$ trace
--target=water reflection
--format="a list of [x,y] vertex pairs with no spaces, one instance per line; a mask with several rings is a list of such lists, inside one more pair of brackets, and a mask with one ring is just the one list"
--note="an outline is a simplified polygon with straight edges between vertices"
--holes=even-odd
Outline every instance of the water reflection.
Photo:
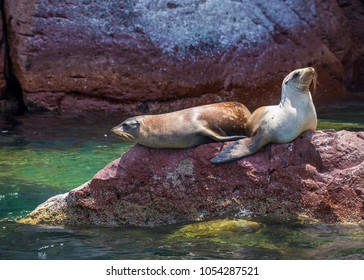
[[185,225],[172,225],[152,229],[136,228],[67,228],[34,226],[17,224],[13,222],[3,222],[0,231],[1,242],[0,253],[2,259],[364,259],[364,238],[363,229],[358,225],[305,225],[295,226],[295,221],[285,223],[265,224],[263,229],[256,229],[250,232],[238,231],[229,231],[221,232],[214,237],[192,238],[169,238]]

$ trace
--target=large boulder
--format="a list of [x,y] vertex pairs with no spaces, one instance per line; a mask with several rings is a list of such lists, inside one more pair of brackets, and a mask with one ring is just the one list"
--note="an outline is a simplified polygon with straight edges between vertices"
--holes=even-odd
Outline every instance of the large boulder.
[[1,100],[5,98],[6,83],[5,74],[5,66],[6,62],[5,57],[5,50],[6,46],[5,44],[6,40],[4,30],[3,21],[3,17],[2,8],[0,5],[0,112],[2,108],[1,102]]
[[335,0],[322,1],[316,0],[269,1],[171,0],[90,1],[4,0],[9,43],[14,73],[20,82],[28,105],[51,110],[68,111],[103,111],[130,114],[164,112],[191,106],[226,100],[240,101],[252,108],[265,104],[278,103],[281,83],[286,74],[292,70],[310,65],[319,70],[319,95],[313,97],[318,104],[337,100],[345,94],[345,87],[363,78],[358,74],[363,67],[357,63],[363,52],[361,39],[353,33],[352,26],[348,20],[353,12],[350,8],[353,2],[358,15],[364,6],[357,0],[341,5],[345,7],[346,14]]
[[350,82],[347,84],[351,91],[356,91],[363,92],[364,88],[364,28],[362,28],[364,25],[364,2],[359,0],[353,0],[349,1],[345,0],[338,0],[337,2],[342,9],[350,23],[351,27],[351,34],[353,50],[351,54],[344,57],[343,62],[344,67],[347,78]]
[[136,146],[98,172],[92,180],[66,194],[53,197],[34,210],[23,222],[37,224],[118,226],[125,225],[152,226],[222,217],[240,217],[246,215],[271,215],[282,219],[295,218],[302,215],[323,222],[358,222],[363,220],[364,190],[364,132],[355,132],[326,130],[305,132],[294,141],[287,144],[270,144],[254,155],[232,163],[217,165],[210,164],[211,157],[217,153],[224,144],[218,143],[202,145],[193,149],[153,149],[140,146]]

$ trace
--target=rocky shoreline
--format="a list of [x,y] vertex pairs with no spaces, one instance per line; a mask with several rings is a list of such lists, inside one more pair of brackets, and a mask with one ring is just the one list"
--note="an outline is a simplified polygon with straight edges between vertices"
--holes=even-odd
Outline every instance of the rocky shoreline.
[[53,197],[38,207],[26,218],[20,222],[34,224],[100,226],[155,226],[190,221],[208,220],[214,218],[231,218],[249,215],[272,216],[281,219],[304,217],[326,223],[362,222],[364,214],[364,132],[355,132],[326,130],[322,131],[307,131],[289,144],[270,144],[254,155],[236,162],[218,165],[210,164],[210,158],[221,150],[223,143],[206,144],[192,149],[152,149],[137,145],[101,170],[88,182],[70,192]]

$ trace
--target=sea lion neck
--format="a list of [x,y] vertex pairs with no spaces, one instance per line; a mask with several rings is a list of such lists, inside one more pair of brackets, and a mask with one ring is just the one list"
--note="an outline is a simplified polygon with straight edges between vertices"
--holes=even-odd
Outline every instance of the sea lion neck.
[[281,99],[279,105],[280,107],[293,106],[293,107],[299,104],[307,103],[311,102],[311,94],[308,86],[295,84],[290,84],[282,86],[281,97]]

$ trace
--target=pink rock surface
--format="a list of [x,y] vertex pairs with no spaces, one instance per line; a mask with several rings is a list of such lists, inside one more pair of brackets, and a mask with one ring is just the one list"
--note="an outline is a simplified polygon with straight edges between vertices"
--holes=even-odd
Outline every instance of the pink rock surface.
[[319,75],[318,95],[314,96],[316,104],[336,101],[346,95],[345,85],[360,87],[364,78],[361,64],[363,53],[361,32],[355,31],[360,25],[360,14],[364,7],[357,1],[320,1],[316,0],[272,1],[232,1],[202,0],[121,1],[117,0],[101,1],[88,1],[4,0],[9,43],[14,73],[21,84],[27,104],[37,108],[73,112],[86,112],[91,111],[116,112],[128,115],[165,112],[197,105],[230,100],[242,102],[252,110],[258,106],[278,103],[282,79],[292,70],[310,65],[315,67]]
[[250,213],[257,215],[271,215],[282,219],[293,218],[304,215],[322,222],[359,222],[363,220],[364,190],[364,132],[328,131],[305,132],[294,141],[287,144],[270,144],[254,155],[236,162],[219,165],[210,164],[211,157],[217,153],[224,144],[218,143],[202,145],[193,149],[153,149],[140,146],[136,146],[98,172],[92,180],[66,194],[52,198],[34,210],[26,221],[30,223],[42,223],[64,225],[91,225],[114,226],[127,225],[152,226],[220,217],[234,217]]

